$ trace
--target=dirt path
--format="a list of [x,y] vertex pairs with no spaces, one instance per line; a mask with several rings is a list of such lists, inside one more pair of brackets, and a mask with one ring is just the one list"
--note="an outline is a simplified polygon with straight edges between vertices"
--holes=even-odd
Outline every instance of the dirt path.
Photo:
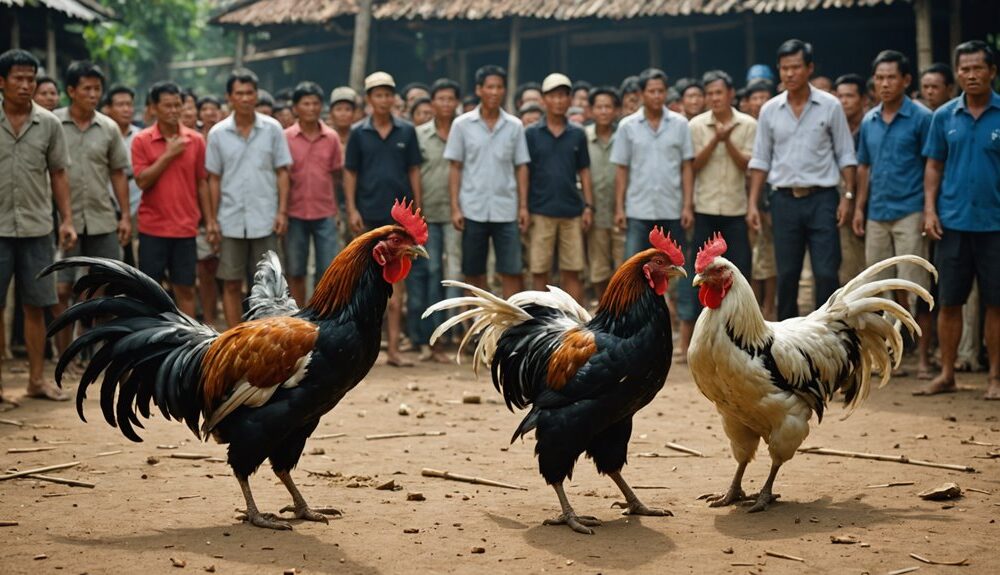
[[[295,476],[312,505],[340,507],[346,514],[328,525],[298,522],[291,533],[252,528],[234,519],[243,498],[225,463],[172,459],[170,453],[189,452],[225,457],[223,446],[198,443],[182,425],[157,418],[147,424],[145,444],[131,444],[104,422],[93,393],[85,405],[90,424],[79,422],[72,403],[54,404],[30,400],[0,417],[24,421],[25,427],[0,424],[0,458],[4,471],[79,460],[80,466],[51,474],[92,482],[97,488],[87,489],[22,479],[0,482],[0,521],[17,521],[20,525],[0,528],[0,573],[202,573],[211,565],[216,573],[371,573],[884,573],[910,566],[921,566],[919,573],[1000,573],[1000,459],[984,458],[989,451],[1000,451],[1000,403],[979,401],[986,375],[963,376],[962,381],[981,389],[938,398],[913,398],[916,380],[895,380],[844,422],[840,407],[831,409],[823,425],[815,427],[806,445],[889,454],[975,466],[976,474],[816,455],[798,455],[780,474],[775,489],[784,497],[766,513],[749,516],[744,509],[709,509],[697,496],[725,488],[735,467],[716,413],[696,390],[685,367],[675,366],[661,395],[637,417],[626,475],[648,505],[672,508],[676,517],[628,519],[609,507],[619,492],[583,459],[567,492],[578,513],[595,515],[605,521],[595,536],[580,536],[563,527],[542,527],[541,521],[558,513],[557,499],[537,473],[531,441],[507,445],[520,416],[508,412],[487,380],[475,381],[466,366],[391,368],[380,365],[318,428],[316,435],[346,433],[344,437],[310,440]],[[266,467],[251,480],[260,508],[274,511],[288,503],[288,495]],[[526,491],[491,488],[420,476],[424,466],[524,485]],[[948,481],[979,490],[951,503],[922,501],[915,494]],[[364,435],[407,431],[444,431],[443,436],[367,441]],[[768,466],[766,452],[748,470],[748,492],[762,483]],[[969,567],[929,566],[909,557],[910,552],[935,560],[969,560]],[[670,440],[704,452],[705,458],[686,456],[663,447]],[[23,383],[6,363],[6,389],[23,390]],[[863,544],[833,545],[832,535],[854,535]],[[10,455],[8,448],[56,447],[49,451]],[[397,492],[373,489],[391,478],[403,488]],[[768,550],[804,558],[804,563],[764,555]],[[481,404],[460,403],[464,392],[482,395]],[[885,488],[865,486],[909,481],[915,485]],[[639,458],[641,451],[667,454],[661,458]],[[425,501],[406,501],[410,492],[423,493]],[[410,416],[398,415],[401,402],[413,409]],[[992,446],[961,443],[970,438]],[[187,566],[172,567],[171,558]]]

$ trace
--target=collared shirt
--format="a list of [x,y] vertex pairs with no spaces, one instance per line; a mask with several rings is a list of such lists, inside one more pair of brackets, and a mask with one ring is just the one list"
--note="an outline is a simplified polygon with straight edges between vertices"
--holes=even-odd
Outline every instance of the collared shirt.
[[581,126],[567,121],[562,133],[557,137],[549,130],[547,122],[544,118],[524,131],[530,155],[528,207],[531,213],[550,217],[569,218],[581,216],[584,206],[583,196],[577,186],[577,173],[590,166],[586,135]]
[[0,175],[0,223],[0,237],[37,237],[51,234],[53,227],[52,209],[53,199],[47,173],[66,169],[70,164],[63,131],[56,116],[33,102],[31,111],[17,135],[0,103]]
[[412,124],[393,116],[391,130],[384,140],[373,124],[370,116],[353,126],[348,143],[344,167],[358,174],[355,194],[356,205],[364,220],[372,222],[391,221],[390,211],[395,200],[410,200],[412,192],[408,175],[409,168],[420,165],[422,160],[415,130]]
[[[135,180],[134,167],[132,159],[132,145],[134,137],[142,130],[133,124],[129,124],[127,133],[123,136],[123,140],[129,161],[130,167],[126,169],[126,175],[128,179],[129,201],[130,215],[137,216],[139,206],[142,196],[142,192]],[[112,195],[112,200],[117,203],[117,199],[114,195],[113,188],[109,186],[109,191]]]
[[680,219],[683,199],[681,183],[682,162],[694,158],[693,146],[687,118],[664,107],[662,116],[656,131],[652,129],[643,108],[620,121],[611,155],[611,161],[615,164],[628,167],[629,173],[625,207],[627,217],[643,219]]
[[977,120],[967,111],[964,95],[954,99],[935,110],[923,152],[925,156],[944,162],[944,172],[937,203],[938,215],[943,227],[954,230],[976,232],[1000,232],[1000,95],[992,92],[990,103]]
[[61,121],[72,163],[68,171],[73,219],[74,226],[78,233],[92,235],[111,233],[117,230],[117,217],[115,203],[108,191],[111,185],[110,172],[129,168],[129,160],[119,128],[112,119],[96,111],[89,125],[82,132],[71,117],[68,108],[59,108],[53,112]]
[[923,178],[925,162],[922,151],[931,124],[932,112],[922,105],[904,96],[903,103],[889,124],[883,120],[881,103],[867,113],[862,121],[859,133],[857,156],[859,164],[869,166],[868,218],[874,221],[892,221],[923,210],[924,200]]
[[597,135],[596,125],[592,124],[584,128],[587,137],[594,206],[593,217],[593,225],[598,228],[609,229],[613,227],[613,220],[615,199],[614,194],[614,186],[616,167],[611,161],[611,154],[615,136],[613,131],[607,142],[603,142]]
[[305,220],[315,220],[331,217],[337,213],[337,206],[334,195],[334,173],[342,168],[342,153],[340,140],[335,131],[319,121],[319,134],[311,141],[302,131],[298,121],[285,130],[285,133],[293,162],[290,172],[290,186],[288,202],[288,216]]
[[436,122],[432,120],[416,128],[417,136],[423,161],[421,168],[422,214],[429,223],[446,223],[450,221],[450,198],[448,186],[449,178],[450,162],[444,158],[444,151],[448,141],[441,138],[438,132]]
[[[706,164],[695,173],[694,208],[697,213],[724,216],[740,216],[746,214],[747,208],[746,172],[737,165],[728,151],[726,143],[719,141]],[[758,124],[753,117],[733,109],[732,121],[735,125],[729,136],[729,140],[740,152],[749,156],[752,151]],[[713,112],[709,110],[692,118],[690,124],[692,139],[696,155],[707,147],[716,134],[717,122]]]
[[222,235],[231,238],[259,238],[269,236],[272,232],[278,206],[277,170],[293,163],[282,126],[271,117],[257,113],[248,138],[243,138],[238,131],[232,114],[215,125],[209,132],[206,154],[206,168],[209,173],[220,176],[221,191],[217,217]]
[[444,155],[445,159],[462,163],[462,172],[459,201],[463,216],[471,220],[481,222],[507,222],[516,221],[518,216],[518,194],[515,167],[531,162],[522,124],[519,119],[501,109],[493,130],[489,129],[478,107],[462,115],[454,121]]
[[774,187],[836,187],[840,181],[840,169],[857,165],[853,139],[842,107],[836,97],[810,86],[810,96],[799,117],[795,117],[785,92],[771,99],[762,107],[749,168],[768,172],[767,181]]
[[[170,238],[191,238],[197,236],[199,221],[202,215],[198,195],[198,183],[208,178],[205,167],[206,143],[198,132],[179,125],[179,136],[187,141],[186,146],[182,154],[174,158],[161,174],[153,186],[144,192],[138,214],[139,231],[146,235]],[[132,145],[133,168],[137,174],[141,174],[166,152],[167,142],[157,123],[151,127],[143,130],[134,137]]]

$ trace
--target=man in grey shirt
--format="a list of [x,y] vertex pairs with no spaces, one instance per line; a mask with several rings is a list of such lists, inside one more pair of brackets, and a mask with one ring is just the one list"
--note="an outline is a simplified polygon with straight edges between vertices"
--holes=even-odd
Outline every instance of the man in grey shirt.
[[[778,320],[797,316],[798,288],[806,246],[809,248],[815,284],[814,292],[817,307],[823,304],[837,288],[841,252],[838,226],[845,224],[852,209],[856,162],[853,140],[843,109],[836,97],[810,86],[809,79],[814,69],[812,45],[793,38],[782,44],[778,51],[779,73],[787,91],[766,102],[760,113],[750,168],[751,180],[747,223],[753,230],[760,231],[758,202],[765,179],[774,190],[771,206],[778,277]],[[845,195],[841,197],[837,187],[842,177],[845,183]]]
[[254,73],[244,69],[233,70],[227,82],[227,97],[233,113],[213,127],[209,134],[206,153],[206,168],[209,174],[209,188],[213,206],[217,206],[218,224],[222,237],[218,277],[224,281],[223,303],[226,322],[230,328],[241,320],[243,282],[261,254],[268,250],[277,251],[277,236],[283,236],[287,228],[287,203],[289,184],[288,167],[293,163],[282,126],[273,118],[256,113],[258,79]]

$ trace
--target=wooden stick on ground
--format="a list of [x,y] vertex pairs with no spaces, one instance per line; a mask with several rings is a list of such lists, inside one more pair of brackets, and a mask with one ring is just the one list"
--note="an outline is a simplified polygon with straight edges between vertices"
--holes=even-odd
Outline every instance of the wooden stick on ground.
[[186,453],[172,453],[167,456],[171,458],[190,460],[200,460],[208,458],[212,456],[206,454]]
[[932,565],[953,566],[964,566],[968,565],[968,559],[964,559],[957,561],[937,561],[925,558],[915,553],[910,553],[909,556],[915,559],[924,563]]
[[12,473],[0,476],[0,481],[41,473],[74,467],[81,463],[77,461],[73,462],[53,465],[32,469]]
[[527,490],[527,488],[512,484],[481,478],[432,469],[424,468],[421,473],[422,476],[439,478],[475,484],[505,488],[519,490]]
[[332,434],[327,434],[312,436],[310,439],[316,440],[331,439],[343,437],[347,435],[346,433],[334,433]]
[[916,483],[912,481],[902,481],[900,482],[891,482],[883,484],[875,484],[866,486],[866,488],[885,488],[901,486],[910,486]]
[[916,571],[920,570],[920,566],[913,566],[899,569],[887,573],[887,575],[902,575]]
[[4,418],[0,418],[0,423],[19,427],[23,427],[25,423],[18,421]]
[[7,451],[8,454],[12,454],[31,453],[49,451],[57,449],[57,447],[28,447],[26,448],[9,448]]
[[95,488],[95,484],[87,482],[46,475],[36,474],[24,476],[24,478],[36,479],[69,486],[89,488]]
[[122,450],[116,450],[114,451],[102,452],[98,453],[94,456],[95,458],[99,457],[103,457],[115,455],[119,454],[123,452]]
[[18,526],[19,524],[20,523],[16,521],[0,520],[0,527],[5,527]]
[[805,562],[805,559],[791,555],[786,554],[772,551],[768,550],[765,550],[765,554],[769,556],[800,562]]
[[664,447],[666,447],[679,452],[685,453],[699,457],[705,457],[703,453],[697,450],[675,443],[671,442],[667,442]]
[[442,436],[446,433],[442,431],[423,431],[421,432],[412,432],[390,433],[369,435],[365,436],[365,440],[375,440],[395,438],[420,437],[427,437]]
[[972,467],[963,465],[940,463],[911,459],[904,455],[886,455],[858,452],[830,449],[819,447],[798,448],[801,453],[837,456],[893,462],[928,467],[939,468],[974,473],[976,470]]

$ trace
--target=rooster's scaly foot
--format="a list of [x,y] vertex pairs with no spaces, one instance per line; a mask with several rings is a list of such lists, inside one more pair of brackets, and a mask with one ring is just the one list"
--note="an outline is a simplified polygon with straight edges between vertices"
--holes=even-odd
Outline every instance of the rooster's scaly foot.
[[543,522],[543,525],[567,525],[578,533],[591,535],[595,532],[589,527],[601,526],[602,522],[597,518],[590,516],[578,516],[572,513],[568,514],[565,513],[553,519],[548,519]]
[[329,516],[339,517],[343,515],[341,511],[334,508],[319,508],[313,509],[307,506],[298,507],[291,505],[281,508],[280,513],[284,513],[290,511],[294,513],[295,518],[310,521],[329,523]]

